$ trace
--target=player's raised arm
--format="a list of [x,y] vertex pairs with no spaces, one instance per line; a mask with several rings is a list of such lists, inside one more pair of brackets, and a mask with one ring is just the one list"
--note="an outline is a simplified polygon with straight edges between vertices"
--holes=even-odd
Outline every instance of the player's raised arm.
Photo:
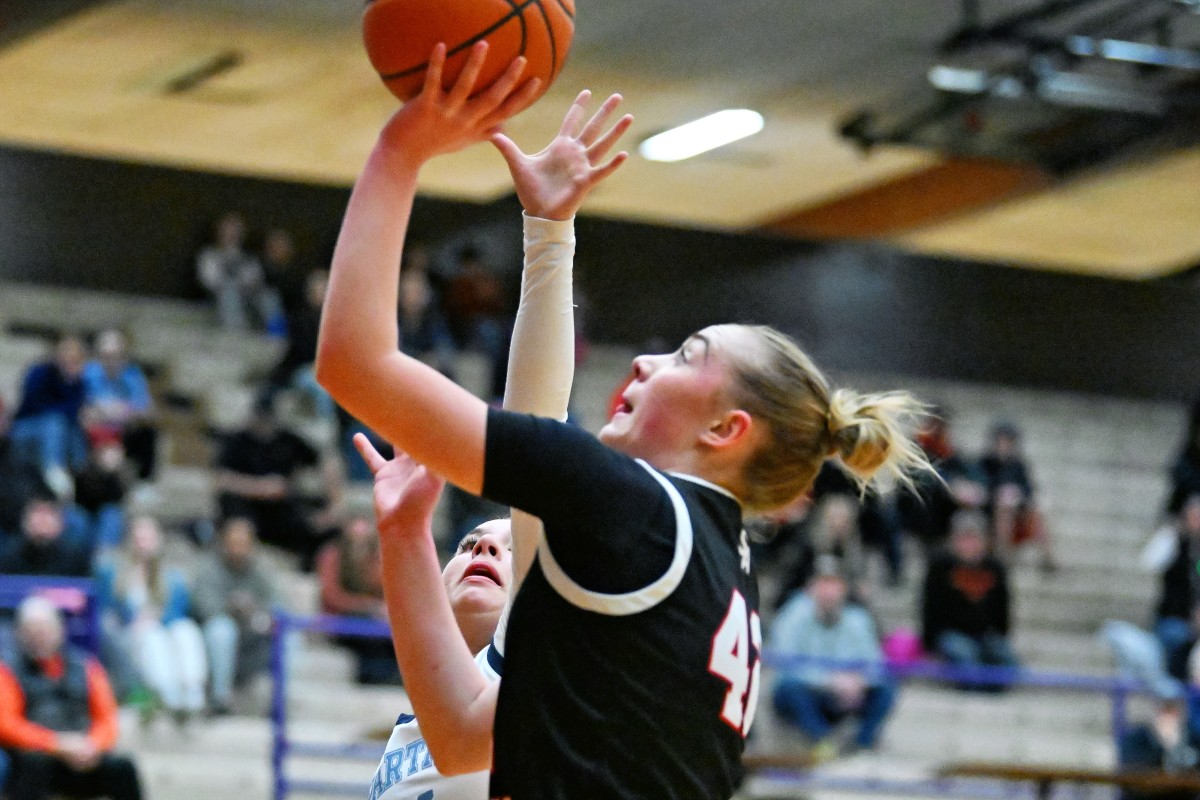
[[427,366],[400,353],[395,316],[401,254],[421,166],[430,159],[488,139],[511,114],[523,107],[538,85],[532,80],[518,88],[525,62],[518,58],[493,85],[471,97],[488,47],[484,41],[475,46],[455,85],[448,92],[440,88],[446,48],[440,44],[431,56],[425,87],[419,96],[399,110],[385,126],[354,189],[335,250],[316,363],[317,379],[344,408],[435,472],[470,492],[478,492],[482,485],[486,419],[486,405]]
[[[574,216],[592,188],[614,172],[628,156],[623,152],[608,160],[607,155],[634,119],[627,114],[606,130],[606,126],[623,99],[613,94],[585,124],[591,93],[584,90],[572,103],[556,136],[543,150],[529,156],[501,133],[491,138],[508,163],[524,213],[524,245],[525,257],[520,300],[513,332],[503,408],[565,421],[574,373],[575,345],[573,294]],[[539,520],[514,508],[512,520],[514,578],[511,591],[518,589],[533,559],[542,528]],[[502,648],[503,630],[497,633],[497,644]]]

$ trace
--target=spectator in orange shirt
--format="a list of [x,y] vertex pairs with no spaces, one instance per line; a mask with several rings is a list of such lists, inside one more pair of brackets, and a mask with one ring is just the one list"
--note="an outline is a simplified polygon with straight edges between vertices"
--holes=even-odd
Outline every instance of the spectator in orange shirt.
[[100,662],[66,644],[63,623],[55,606],[44,598],[30,597],[18,609],[18,632],[21,648],[13,664],[0,667],[0,746],[10,752],[13,772],[8,791],[10,800],[43,800],[53,795],[71,797],[106,797],[115,800],[141,800],[141,791],[137,770],[130,758],[112,753],[117,737],[117,703]]

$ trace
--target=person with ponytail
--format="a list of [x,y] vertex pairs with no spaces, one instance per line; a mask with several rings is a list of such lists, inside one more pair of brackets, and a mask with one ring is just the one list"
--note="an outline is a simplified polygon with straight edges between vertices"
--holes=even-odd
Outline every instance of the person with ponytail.
[[[615,414],[596,437],[562,422],[491,408],[396,346],[395,305],[404,238],[421,168],[433,157],[490,139],[510,165],[527,215],[550,220],[571,219],[589,188],[620,166],[626,156],[607,157],[618,134],[584,121],[587,94],[580,96],[549,149],[527,157],[500,130],[501,123],[529,102],[537,83],[521,83],[522,59],[488,88],[475,87],[488,46],[480,42],[449,91],[442,87],[445,46],[434,49],[424,90],[387,122],[353,192],[335,252],[316,365],[318,378],[340,404],[406,454],[389,464],[359,442],[377,476],[376,506],[382,536],[406,555],[388,572],[390,617],[408,620],[408,636],[396,638],[398,660],[431,756],[445,775],[491,768],[491,797],[727,800],[741,781],[741,757],[757,704],[762,634],[755,577],[742,516],[786,504],[808,490],[822,463],[839,457],[866,490],[883,474],[927,468],[923,455],[905,435],[906,420],[922,408],[906,393],[863,395],[832,387],[797,344],[772,328],[721,324],[694,333],[672,354],[639,356]],[[538,517],[545,528],[508,618],[503,682],[489,682],[478,670],[449,607],[428,522],[431,487],[443,481]],[[521,185],[522,162],[550,158],[558,147],[585,153],[587,164],[547,175],[536,193]]]

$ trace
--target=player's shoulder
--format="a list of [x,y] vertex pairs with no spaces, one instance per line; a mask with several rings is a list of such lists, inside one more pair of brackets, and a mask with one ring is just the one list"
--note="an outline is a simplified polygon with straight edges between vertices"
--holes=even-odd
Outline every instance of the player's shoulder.
[[475,663],[481,674],[491,682],[499,681],[503,672],[503,656],[493,641],[475,656]]

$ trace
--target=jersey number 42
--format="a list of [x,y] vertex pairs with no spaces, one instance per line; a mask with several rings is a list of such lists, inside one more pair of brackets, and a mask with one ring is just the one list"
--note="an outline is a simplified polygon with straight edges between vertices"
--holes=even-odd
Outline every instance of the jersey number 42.
[[722,720],[743,736],[747,735],[751,727],[757,706],[761,666],[759,655],[762,643],[761,622],[757,611],[748,612],[748,606],[742,594],[735,588],[726,616],[714,637],[708,670],[729,684],[720,715]]

